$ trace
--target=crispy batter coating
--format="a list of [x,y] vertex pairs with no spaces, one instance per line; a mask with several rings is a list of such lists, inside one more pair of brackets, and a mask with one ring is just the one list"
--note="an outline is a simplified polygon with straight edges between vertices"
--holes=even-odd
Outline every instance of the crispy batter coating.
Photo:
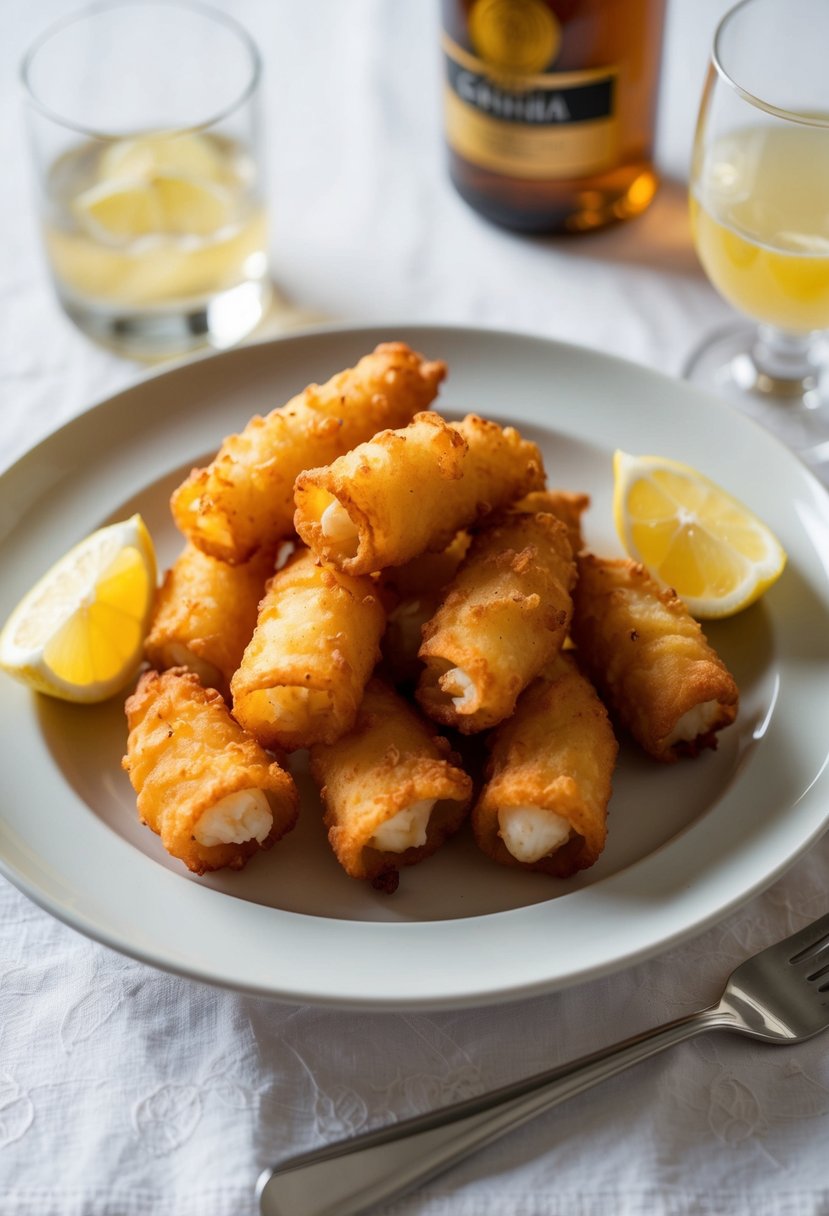
[[205,686],[216,687],[227,699],[232,675],[238,667],[256,624],[258,605],[274,565],[273,558],[264,551],[242,565],[233,566],[204,554],[189,541],[174,564],[167,572],[157,595],[150,629],[145,642],[145,654],[150,665],[158,670],[182,665],[196,673]]
[[[514,715],[495,729],[489,740],[490,752],[486,783],[471,816],[476,842],[485,854],[503,865],[540,871],[563,879],[594,864],[604,848],[607,831],[607,812],[618,748],[604,705],[571,656],[560,654],[520,698]],[[506,847],[498,815],[531,808],[542,817],[561,817],[570,833],[552,852],[533,861],[521,861]]]
[[234,716],[266,747],[281,747],[289,751],[319,742],[332,743],[353,725],[366,683],[378,659],[385,618],[378,591],[370,579],[352,577],[320,565],[307,549],[301,549],[269,580],[252,639],[231,682]]
[[549,513],[508,512],[476,534],[467,555],[434,616],[424,626],[419,656],[425,664],[415,693],[422,708],[434,720],[469,734],[494,726],[513,712],[518,696],[562,647],[572,615],[571,590],[575,580],[575,566],[566,525]]
[[[339,862],[351,877],[370,880],[380,889],[390,892],[396,888],[398,868],[418,863],[436,851],[443,841],[460,827],[466,815],[472,795],[472,780],[459,768],[457,756],[404,699],[376,677],[369,681],[354,729],[332,745],[314,745],[311,750],[311,773],[320,786],[329,840]],[[371,843],[379,829],[403,811],[435,799],[427,820],[425,843],[398,851],[382,851]]]
[[[165,849],[197,874],[222,868],[240,869],[254,853],[273,844],[294,826],[299,801],[293,780],[231,716],[221,695],[215,689],[204,689],[197,676],[183,668],[143,674],[125,706],[129,730],[127,754],[121,761],[137,794],[137,806],[142,821],[160,836]],[[247,791],[263,791],[273,817],[270,831],[261,843],[253,838],[240,843],[200,844],[194,836],[203,815],[229,796]]]
[[469,414],[462,422],[448,423],[435,412],[422,412],[406,428],[384,431],[325,467],[308,470],[297,477],[295,527],[302,538],[319,556],[349,573],[368,573],[403,564],[425,551],[445,549],[456,532],[544,484],[543,461],[536,445],[522,438],[516,430]]
[[510,510],[534,513],[543,510],[554,515],[567,526],[573,555],[578,553],[585,547],[581,527],[581,517],[590,504],[589,494],[553,489],[548,489],[530,493],[512,506]]
[[176,526],[202,550],[229,563],[245,562],[261,546],[272,546],[293,532],[293,486],[295,477],[306,468],[326,464],[385,427],[402,426],[433,401],[446,370],[443,362],[429,362],[401,342],[379,344],[374,352],[320,386],[313,384],[286,404],[263,417],[254,416],[240,434],[229,435],[208,467],[194,470],[170,498]]
[[442,598],[446,586],[454,576],[471,543],[471,535],[465,531],[459,531],[444,551],[422,553],[402,566],[389,568],[381,574],[381,583],[389,590],[391,600],[382,646],[385,671],[395,686],[416,684],[422,665],[418,657],[422,627],[434,614]]
[[672,762],[683,756],[696,756],[702,748],[717,746],[716,733],[734,721],[738,706],[738,689],[730,673],[682,602],[671,589],[661,590],[642,565],[627,559],[603,559],[587,552],[579,556],[572,631],[579,655],[614,715],[648,754],[661,761]]
[[441,591],[455,575],[460,564],[468,551],[472,539],[469,531],[461,530],[456,534],[445,548],[437,551],[424,551],[401,566],[386,568],[381,574],[382,582],[387,586],[398,601],[430,594]]

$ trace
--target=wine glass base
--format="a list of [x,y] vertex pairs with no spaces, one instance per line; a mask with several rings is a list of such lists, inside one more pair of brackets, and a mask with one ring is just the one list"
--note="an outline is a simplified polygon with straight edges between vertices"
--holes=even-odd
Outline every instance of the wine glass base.
[[825,482],[829,485],[829,346],[824,339],[816,339],[808,376],[790,379],[770,376],[759,368],[754,357],[758,335],[756,326],[745,322],[739,322],[706,338],[690,355],[682,371],[683,378],[726,398],[731,404],[756,420],[789,447]]

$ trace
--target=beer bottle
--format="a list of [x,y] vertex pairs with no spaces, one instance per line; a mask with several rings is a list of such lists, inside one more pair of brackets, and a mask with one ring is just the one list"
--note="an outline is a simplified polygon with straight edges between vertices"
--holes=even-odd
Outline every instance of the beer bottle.
[[640,214],[650,203],[658,183],[652,155],[665,0],[442,0],[445,83],[445,126],[450,176],[461,196],[487,219],[526,232],[580,232]]

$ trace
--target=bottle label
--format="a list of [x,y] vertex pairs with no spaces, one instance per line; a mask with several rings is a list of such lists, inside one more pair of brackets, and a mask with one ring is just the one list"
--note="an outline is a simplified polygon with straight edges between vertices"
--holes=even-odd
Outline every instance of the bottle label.
[[447,70],[445,95],[446,139],[454,151],[468,162],[497,173],[515,177],[538,180],[586,176],[607,169],[618,158],[619,126],[615,103],[617,69],[611,66],[572,72],[515,75],[496,71],[444,35],[443,42]]

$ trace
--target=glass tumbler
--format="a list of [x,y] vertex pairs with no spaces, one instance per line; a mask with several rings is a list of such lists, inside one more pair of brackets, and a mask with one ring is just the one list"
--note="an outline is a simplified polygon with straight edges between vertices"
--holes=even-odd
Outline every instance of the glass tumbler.
[[269,298],[266,209],[263,201],[259,102],[261,66],[257,48],[245,30],[226,15],[188,0],[105,0],[60,21],[45,32],[24,57],[22,72],[44,244],[56,291],[65,312],[87,336],[123,354],[152,360],[204,346],[227,347],[246,337],[264,314]]

